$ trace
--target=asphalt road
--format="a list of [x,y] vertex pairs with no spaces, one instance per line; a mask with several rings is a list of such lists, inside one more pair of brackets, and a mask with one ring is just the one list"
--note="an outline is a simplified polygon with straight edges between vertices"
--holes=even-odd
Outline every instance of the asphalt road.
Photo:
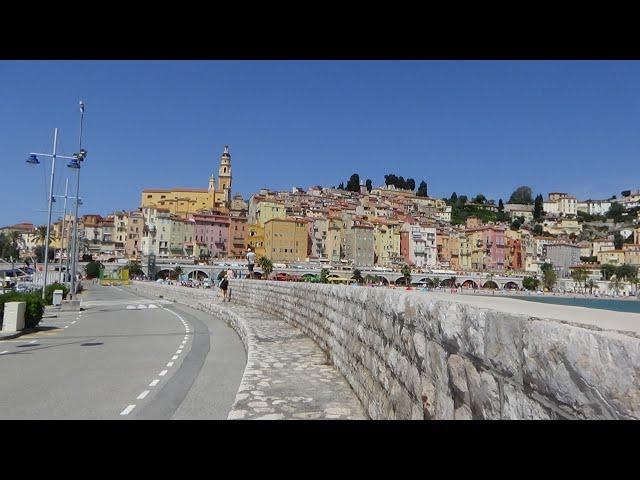
[[83,312],[59,312],[57,318],[45,318],[41,322],[39,331],[11,340],[0,341],[0,419],[225,419],[234,400],[246,362],[246,355],[240,339],[231,328],[203,313],[160,299],[147,299],[117,287],[91,286],[83,295]]

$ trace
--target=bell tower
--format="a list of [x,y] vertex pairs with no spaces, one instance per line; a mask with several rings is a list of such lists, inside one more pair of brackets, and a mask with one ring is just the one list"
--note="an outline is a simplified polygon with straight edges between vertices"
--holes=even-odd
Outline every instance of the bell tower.
[[229,151],[229,146],[225,144],[224,150],[220,158],[220,162],[218,180],[218,192],[223,200],[226,208],[229,208],[231,203],[231,184],[232,180],[231,165],[231,157]]

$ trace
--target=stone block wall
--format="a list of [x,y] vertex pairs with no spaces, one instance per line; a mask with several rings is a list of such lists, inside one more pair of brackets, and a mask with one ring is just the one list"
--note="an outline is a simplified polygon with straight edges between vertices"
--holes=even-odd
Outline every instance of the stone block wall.
[[430,300],[424,293],[403,290],[278,282],[236,280],[231,282],[232,300],[278,316],[295,325],[317,342],[348,381],[372,419],[640,419],[640,339],[629,333],[599,330],[562,322],[506,313],[454,302]]

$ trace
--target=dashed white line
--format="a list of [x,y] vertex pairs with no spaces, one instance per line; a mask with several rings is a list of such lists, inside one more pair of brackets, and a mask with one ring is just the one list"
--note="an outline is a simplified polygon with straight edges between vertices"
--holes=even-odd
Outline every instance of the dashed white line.
[[127,415],[134,409],[136,405],[134,404],[130,405],[129,405],[120,413],[121,417],[123,415]]
[[144,399],[149,393],[149,391],[147,390],[143,391],[137,398],[138,399]]
[[153,387],[157,385],[159,383],[159,379],[155,379],[148,385],[152,387]]
[[10,352],[6,350],[1,352],[0,351],[0,355],[2,355],[7,353]]
[[175,362],[168,362],[166,366],[168,367],[172,367],[174,363]]
[[182,353],[182,349],[180,349],[176,351],[176,355],[178,355]]
[[167,371],[168,372],[167,370],[164,370],[160,372],[159,375],[159,376],[163,376],[166,375]]
[[33,340],[28,343],[32,344],[36,343],[36,340]]
[[69,327],[67,324],[66,326],[62,327],[65,329]]
[[76,321],[74,321],[70,323],[72,324],[72,325],[76,323]]
[[179,355],[174,355],[172,358],[172,360],[174,360],[178,359]]

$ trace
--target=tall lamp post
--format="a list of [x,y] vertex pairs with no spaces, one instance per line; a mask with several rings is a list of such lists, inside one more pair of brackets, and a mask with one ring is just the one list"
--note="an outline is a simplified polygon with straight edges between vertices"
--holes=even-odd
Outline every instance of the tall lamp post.
[[58,129],[54,128],[54,135],[53,150],[52,154],[40,153],[31,152],[26,162],[31,165],[36,165],[40,164],[38,156],[48,157],[52,159],[52,164],[48,202],[48,216],[47,229],[45,243],[44,274],[42,292],[42,298],[45,299],[45,291],[47,283],[48,265],[48,256],[50,232],[52,208],[52,203],[54,200],[53,192],[55,169],[55,162],[57,157],[73,160],[76,157],[69,157],[57,154],[57,145]]
[[84,104],[81,100],[79,103],[80,111],[80,122],[79,145],[79,153],[75,154],[71,162],[69,162],[68,167],[77,170],[76,195],[73,237],[73,252],[71,274],[71,298],[75,299],[76,291],[76,274],[78,251],[78,210],[80,202],[79,197],[80,173],[81,164],[85,159],[87,154],[86,150],[82,149],[82,138],[84,109]]

